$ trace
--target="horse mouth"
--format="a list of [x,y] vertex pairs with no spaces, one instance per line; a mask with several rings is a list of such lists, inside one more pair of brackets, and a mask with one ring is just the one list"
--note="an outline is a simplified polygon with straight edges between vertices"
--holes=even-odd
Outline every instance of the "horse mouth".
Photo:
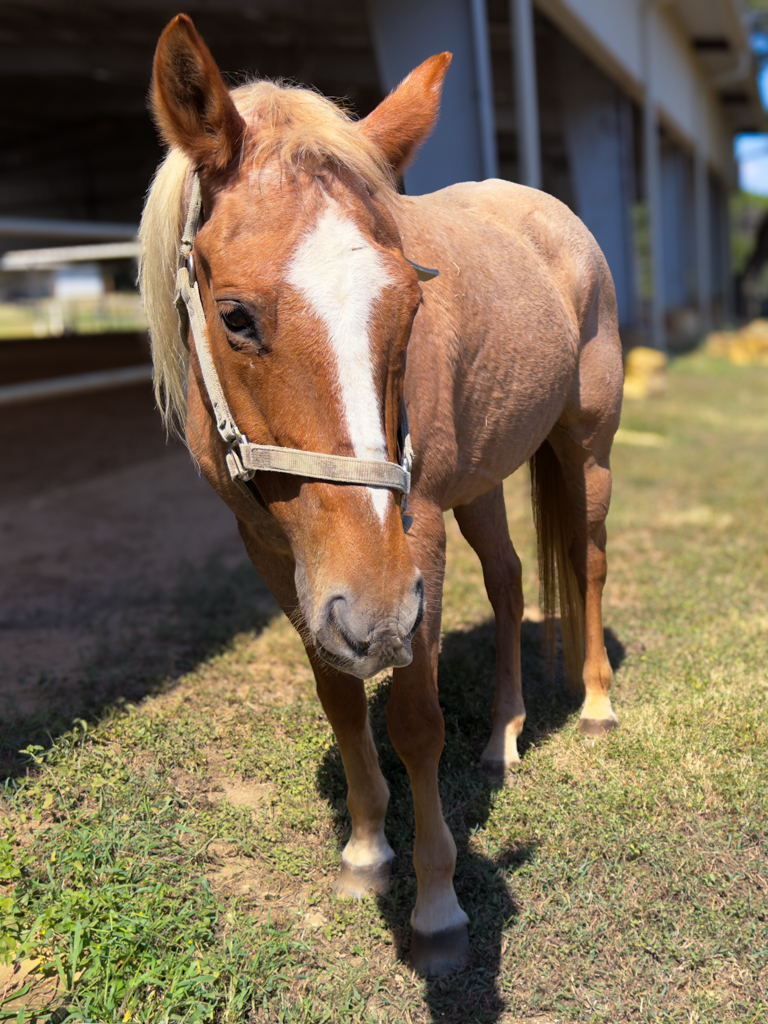
[[367,679],[386,669],[407,667],[413,660],[411,642],[414,634],[423,620],[425,609],[422,590],[419,591],[419,603],[413,623],[407,634],[403,635],[398,621],[383,620],[376,622],[365,616],[359,621],[351,620],[347,600],[341,595],[330,600],[322,627],[315,632],[313,638],[317,654],[327,664],[336,670],[350,674],[362,679]]
[[335,653],[326,648],[321,642],[315,639],[315,646],[318,654],[324,662],[340,671],[356,675],[354,660]]
[[381,651],[377,654],[369,654],[356,658],[348,657],[329,650],[319,640],[315,639],[315,649],[320,658],[331,667],[337,670],[362,679],[368,679],[388,668],[404,667],[411,663],[413,656],[408,642],[399,644],[397,651]]

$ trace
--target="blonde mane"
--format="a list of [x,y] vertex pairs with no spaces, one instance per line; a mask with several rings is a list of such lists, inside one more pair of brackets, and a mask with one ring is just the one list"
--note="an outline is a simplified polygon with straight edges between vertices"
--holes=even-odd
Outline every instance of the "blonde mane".
[[[310,90],[262,81],[238,87],[231,94],[236,107],[251,131],[243,150],[242,161],[257,167],[270,158],[278,158],[284,166],[297,166],[305,161],[344,167],[360,177],[373,192],[393,192],[393,174],[381,151],[356,127],[350,116],[333,102]],[[141,220],[139,280],[144,308],[149,324],[156,400],[167,429],[183,435],[186,416],[187,351],[174,301],[180,241],[186,215],[186,197],[190,188],[191,161],[180,149],[172,148],[158,169],[150,189]]]

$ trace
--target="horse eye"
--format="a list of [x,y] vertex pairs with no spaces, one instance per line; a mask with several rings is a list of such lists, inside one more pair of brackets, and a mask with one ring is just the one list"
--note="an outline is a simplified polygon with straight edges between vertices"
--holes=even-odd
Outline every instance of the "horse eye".
[[220,309],[220,317],[230,335],[230,343],[236,350],[244,350],[249,347],[254,346],[258,348],[262,347],[262,340],[259,328],[253,316],[246,308],[239,304],[232,304]]
[[243,331],[253,323],[248,315],[242,308],[235,307],[234,309],[228,310],[221,314],[224,322],[229,329],[235,332],[239,332]]

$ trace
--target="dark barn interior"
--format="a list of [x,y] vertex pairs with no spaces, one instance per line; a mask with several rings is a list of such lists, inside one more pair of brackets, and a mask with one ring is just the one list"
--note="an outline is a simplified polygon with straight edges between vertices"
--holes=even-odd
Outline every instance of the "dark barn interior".
[[[179,5],[161,0],[84,0],[76,5],[61,0],[10,0],[0,6],[0,72],[5,100],[0,111],[0,129],[4,142],[0,159],[0,215],[138,223],[147,184],[162,154],[148,111],[147,100],[154,49],[163,26],[180,10]],[[328,96],[343,97],[360,116],[371,110],[382,97],[364,5],[353,0],[290,0],[280,3],[192,0],[184,5],[232,84],[254,75],[280,78],[315,87]],[[14,239],[13,248],[23,248],[23,240]]]

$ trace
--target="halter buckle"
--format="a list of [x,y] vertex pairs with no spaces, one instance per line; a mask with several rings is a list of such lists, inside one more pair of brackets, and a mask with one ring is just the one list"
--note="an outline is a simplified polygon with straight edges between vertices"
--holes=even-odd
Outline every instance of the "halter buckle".
[[247,482],[253,479],[256,471],[246,469],[243,464],[239,454],[236,450],[237,441],[233,441],[229,447],[226,456],[226,464],[232,480],[236,482]]

